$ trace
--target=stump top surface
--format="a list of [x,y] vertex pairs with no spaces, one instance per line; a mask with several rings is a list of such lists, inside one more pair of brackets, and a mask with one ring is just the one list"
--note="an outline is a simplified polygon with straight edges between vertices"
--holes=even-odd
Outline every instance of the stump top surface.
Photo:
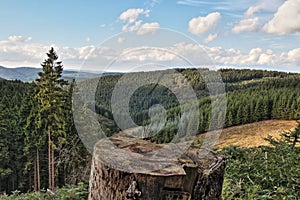
[[100,161],[108,167],[113,168],[130,173],[136,173],[147,174],[157,176],[163,176],[186,175],[185,171],[185,167],[196,168],[203,170],[209,169],[221,159],[224,158],[208,150],[196,148],[190,148],[184,152],[180,152],[180,146],[173,144],[169,145],[163,144],[156,144],[140,138],[134,137],[128,134],[121,132],[109,138],[102,139],[96,143],[93,154],[94,158]]

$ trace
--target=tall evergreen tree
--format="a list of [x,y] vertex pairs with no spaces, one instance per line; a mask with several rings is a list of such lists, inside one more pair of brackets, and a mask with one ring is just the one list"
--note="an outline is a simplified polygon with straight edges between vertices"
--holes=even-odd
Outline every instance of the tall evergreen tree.
[[63,120],[63,106],[65,102],[65,97],[64,99],[65,92],[63,88],[64,85],[68,85],[66,81],[62,79],[63,66],[61,61],[57,61],[58,57],[56,53],[52,47],[47,54],[47,57],[41,65],[43,71],[39,73],[39,77],[36,82],[38,89],[36,96],[38,102],[38,106],[39,128],[42,128],[47,131],[48,139],[48,179],[49,188],[53,190],[55,189],[55,163],[54,165],[55,157],[55,150],[57,142],[61,141],[61,138],[65,137],[64,125]]
[[25,135],[24,148],[24,152],[27,158],[26,171],[30,171],[32,164],[34,169],[33,171],[34,177],[34,191],[39,191],[41,187],[40,168],[40,150],[44,145],[46,140],[46,136],[43,131],[38,128],[38,108],[37,101],[34,97],[34,93],[37,93],[37,87],[33,87],[31,91],[23,101],[21,110],[21,114],[28,117],[21,118],[26,120],[23,124],[19,124],[23,127]]
[[0,138],[1,136],[0,143],[0,192],[2,189],[2,183],[5,183],[6,178],[12,173],[12,169],[8,167],[10,154],[9,149],[8,142],[6,134],[7,130],[8,119],[6,119],[5,115],[7,115],[6,111],[0,101],[0,111],[1,109],[0,116]]

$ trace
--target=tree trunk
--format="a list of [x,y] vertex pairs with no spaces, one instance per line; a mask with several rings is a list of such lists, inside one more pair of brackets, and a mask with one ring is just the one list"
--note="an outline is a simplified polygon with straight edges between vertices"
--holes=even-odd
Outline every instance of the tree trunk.
[[52,189],[52,185],[51,170],[51,139],[50,126],[48,126],[48,179],[49,183],[48,188],[51,189]]
[[[28,187],[29,191],[32,191],[32,176],[30,172],[29,174],[29,178],[28,176],[29,182],[29,189]],[[0,185],[0,192],[1,190],[1,183]]]
[[55,159],[54,154],[54,149],[52,146],[52,190],[55,190],[55,174],[54,161],[54,157]]
[[37,147],[37,163],[36,161],[37,167],[36,166],[37,170],[37,190],[40,191],[40,170],[39,155],[39,151]]
[[[89,187],[89,200],[108,199],[120,200],[127,199],[135,199],[146,200],[150,199],[157,200],[217,200],[222,199],[221,196],[225,163],[224,157],[208,150],[191,148],[179,158],[172,158],[168,157],[170,153],[163,155],[155,155],[152,163],[161,164],[168,163],[165,168],[153,171],[144,171],[143,167],[149,168],[149,166],[138,164],[139,160],[146,160],[150,158],[145,156],[145,152],[149,153],[156,152],[156,148],[160,148],[165,145],[156,145],[147,141],[134,138],[128,138],[119,135],[111,137],[110,140],[118,148],[134,153],[127,157],[125,153],[115,162],[124,168],[129,162],[129,166],[135,165],[140,167],[141,172],[132,172],[116,167],[112,164],[114,153],[108,154],[114,151],[111,146],[107,146],[108,142],[99,141],[95,146],[93,156],[91,173]],[[131,162],[132,156],[138,158],[137,163]],[[102,158],[111,159],[109,164]]]
[[37,154],[36,157],[34,160],[34,190],[36,193],[37,189]]

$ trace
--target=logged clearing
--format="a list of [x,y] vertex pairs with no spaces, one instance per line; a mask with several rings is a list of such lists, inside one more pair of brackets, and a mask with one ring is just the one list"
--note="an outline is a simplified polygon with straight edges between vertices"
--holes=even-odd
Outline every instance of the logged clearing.
[[[293,120],[269,120],[253,123],[247,124],[223,129],[221,134],[215,146],[216,148],[220,149],[226,146],[254,147],[257,147],[263,145],[269,145],[268,141],[263,139],[266,138],[270,135],[276,138],[279,138],[281,133],[287,131],[293,130],[297,125],[297,121]],[[200,135],[194,140],[202,140],[204,135]]]

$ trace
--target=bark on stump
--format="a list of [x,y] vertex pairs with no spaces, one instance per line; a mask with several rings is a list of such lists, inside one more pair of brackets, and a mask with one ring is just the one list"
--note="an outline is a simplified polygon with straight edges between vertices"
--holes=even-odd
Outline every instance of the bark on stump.
[[[117,148],[129,151],[142,160],[145,153],[154,152],[158,149],[163,147],[163,145],[154,144],[144,140],[130,137],[124,134],[119,134],[106,141],[100,141],[95,145],[89,187],[89,200],[122,200],[129,199],[152,200],[205,200],[222,199],[221,196],[225,163],[224,159],[222,156],[206,150],[199,151],[199,149],[190,148],[184,155],[177,159],[168,158],[168,155],[159,155],[154,162],[164,162],[166,168],[152,171],[142,169],[145,165],[141,167],[141,173],[136,173],[126,170],[122,170],[122,167],[116,169],[115,165],[111,165],[102,158],[107,154],[114,151],[108,142],[112,142]],[[124,154],[123,161],[118,160],[116,164],[120,166],[130,163],[130,159]],[[114,162],[112,157],[110,162]],[[139,163],[132,163],[137,165]]]

